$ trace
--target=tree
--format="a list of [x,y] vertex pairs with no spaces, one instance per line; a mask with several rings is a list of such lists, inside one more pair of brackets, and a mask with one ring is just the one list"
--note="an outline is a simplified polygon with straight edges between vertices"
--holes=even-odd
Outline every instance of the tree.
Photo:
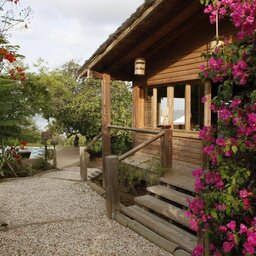
[[[101,130],[101,103],[102,99],[101,88],[101,81],[94,79],[86,79],[78,81],[76,79],[80,66],[73,61],[71,61],[64,64],[61,68],[51,71],[41,67],[39,73],[28,74],[28,83],[33,93],[31,96],[31,101],[38,105],[38,106],[46,119],[53,118],[50,128],[61,133],[65,132],[69,137],[73,134],[79,133],[86,137],[87,141],[98,135]],[[126,83],[118,81],[113,81],[111,84],[112,106],[112,119],[114,124],[131,125],[131,92],[130,85]],[[127,137],[120,143],[128,143],[129,139]],[[115,135],[119,134],[121,135],[128,134],[123,132],[115,132]]]
[[19,137],[22,129],[27,124],[31,109],[28,104],[23,84],[26,79],[24,70],[18,63],[17,59],[21,57],[21,56],[17,54],[18,47],[10,44],[6,38],[10,34],[12,29],[24,23],[30,12],[28,8],[28,11],[23,10],[19,13],[16,13],[12,6],[18,4],[20,0],[10,0],[6,1],[4,0],[0,2],[0,10],[1,14],[0,19],[0,142],[2,150],[0,162],[0,174],[3,175],[2,168],[6,162],[8,165],[8,156],[6,156],[4,149],[4,139],[11,137]]

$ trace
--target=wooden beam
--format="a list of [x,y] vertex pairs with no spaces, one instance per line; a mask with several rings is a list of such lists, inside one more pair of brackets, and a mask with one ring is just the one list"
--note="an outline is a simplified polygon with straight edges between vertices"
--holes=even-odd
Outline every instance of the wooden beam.
[[152,126],[153,128],[157,127],[157,88],[153,88],[152,104]]
[[[111,139],[110,130],[108,126],[111,124],[111,104],[110,85],[110,75],[106,73],[103,73],[102,88],[102,154],[103,158],[106,156],[111,154]],[[103,165],[103,171],[104,169],[104,163]]]
[[148,145],[154,141],[158,139],[164,135],[165,133],[165,131],[161,131],[163,132],[160,132],[156,135],[155,135],[149,139],[142,143],[137,146],[129,151],[125,153],[119,157],[119,161],[121,161],[135,153],[144,147]]
[[169,121],[172,128],[173,128],[174,120],[174,86],[168,86],[167,89],[167,105],[169,109]]
[[190,84],[186,84],[185,87],[185,130],[191,130],[191,86]]
[[211,102],[211,82],[210,80],[206,80],[204,84],[204,95],[206,98],[206,100],[204,104],[204,126],[210,126],[211,124],[211,112],[210,108]]
[[114,129],[124,130],[131,131],[136,131],[138,133],[156,134],[159,134],[159,131],[157,130],[144,129],[140,128],[123,127],[121,127],[123,126],[110,125],[109,128]]

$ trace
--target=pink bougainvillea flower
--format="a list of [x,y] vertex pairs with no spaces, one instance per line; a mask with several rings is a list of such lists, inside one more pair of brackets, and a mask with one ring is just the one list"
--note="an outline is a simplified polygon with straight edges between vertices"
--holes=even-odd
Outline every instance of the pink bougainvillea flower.
[[198,244],[197,246],[193,251],[191,255],[194,256],[203,256],[204,252],[204,248],[202,244]]
[[247,226],[243,224],[240,224],[240,229],[239,234],[242,234],[247,232],[248,230]]
[[233,220],[231,220],[226,226],[232,230],[233,232],[235,230],[236,226],[236,222]]
[[235,245],[236,244],[232,241],[230,242],[224,242],[223,245],[223,250],[225,253],[229,253],[233,248]]
[[227,227],[225,226],[219,226],[218,229],[219,231],[226,232],[227,231]]
[[219,118],[223,120],[227,120],[231,118],[232,114],[231,113],[228,109],[225,108],[219,111]]
[[231,106],[232,108],[236,108],[240,105],[241,101],[240,99],[233,99],[231,102]]
[[245,189],[242,189],[239,193],[240,198],[247,198],[249,196],[249,192]]
[[251,209],[251,205],[249,199],[247,198],[246,197],[243,201],[243,206],[245,210],[247,210]]
[[251,127],[256,128],[256,113],[250,113],[246,115],[248,116],[248,122]]
[[216,143],[218,146],[222,146],[222,147],[226,146],[226,142],[224,138],[218,138],[216,139]]
[[189,221],[190,227],[192,230],[197,231],[198,231],[199,227],[197,221],[194,219],[192,217]]
[[221,211],[225,211],[226,209],[226,205],[224,204],[220,204],[216,205],[216,210]]
[[213,140],[214,128],[211,126],[205,126],[200,130],[199,135],[199,137],[205,141],[212,142]]
[[204,173],[204,170],[200,168],[201,169],[197,169],[192,172],[192,175],[195,177],[202,177]]

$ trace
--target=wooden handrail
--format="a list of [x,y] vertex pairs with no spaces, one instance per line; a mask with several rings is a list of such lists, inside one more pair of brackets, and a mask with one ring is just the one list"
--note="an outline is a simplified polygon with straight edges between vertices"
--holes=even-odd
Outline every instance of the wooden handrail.
[[109,125],[108,127],[112,129],[126,130],[131,131],[135,131],[139,133],[157,134],[159,134],[160,131],[158,130],[159,131],[147,129],[138,128],[126,127],[125,127],[113,125]]
[[85,146],[85,151],[86,151],[100,139],[102,135],[102,132],[95,137],[93,139],[90,143],[87,143],[89,144]]
[[123,160],[131,155],[135,153],[144,147],[161,137],[164,136],[165,132],[166,131],[160,131],[160,132],[151,138],[142,143],[129,151],[119,157],[119,161]]

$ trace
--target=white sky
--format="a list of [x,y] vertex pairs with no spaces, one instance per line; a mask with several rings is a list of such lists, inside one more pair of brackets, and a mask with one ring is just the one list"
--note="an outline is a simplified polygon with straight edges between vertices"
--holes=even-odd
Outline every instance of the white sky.
[[33,12],[28,30],[14,32],[9,42],[20,45],[20,53],[26,56],[25,63],[31,65],[41,58],[48,62],[50,67],[57,67],[72,59],[79,61],[81,64],[93,54],[97,49],[108,37],[112,33],[145,1],[143,0],[20,0],[21,6],[24,7],[30,6]]

